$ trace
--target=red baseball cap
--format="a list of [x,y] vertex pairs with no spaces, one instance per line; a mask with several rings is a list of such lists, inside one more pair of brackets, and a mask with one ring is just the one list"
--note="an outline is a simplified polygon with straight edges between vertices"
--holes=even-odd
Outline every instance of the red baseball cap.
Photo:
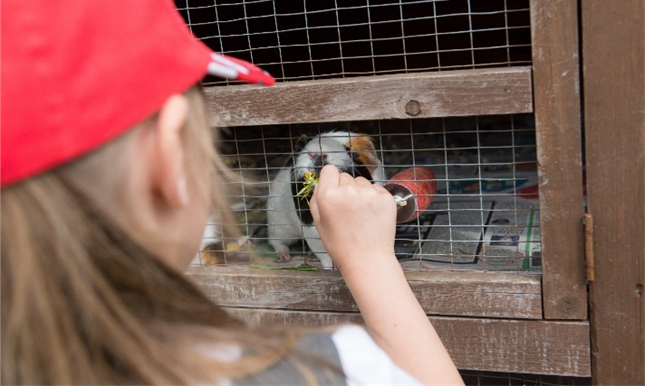
[[213,52],[201,42],[193,37],[170,0],[3,0],[1,12],[1,97],[2,103],[1,126],[1,187],[7,186],[70,161],[110,141],[158,110],[170,95],[186,91],[207,74],[268,86],[276,82],[270,75],[250,63]]

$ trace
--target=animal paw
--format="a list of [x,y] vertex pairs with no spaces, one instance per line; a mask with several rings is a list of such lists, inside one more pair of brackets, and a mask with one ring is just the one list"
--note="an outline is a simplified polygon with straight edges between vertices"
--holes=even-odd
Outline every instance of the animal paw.
[[291,257],[289,249],[286,245],[281,245],[276,248],[276,260],[279,262],[287,262],[291,260]]

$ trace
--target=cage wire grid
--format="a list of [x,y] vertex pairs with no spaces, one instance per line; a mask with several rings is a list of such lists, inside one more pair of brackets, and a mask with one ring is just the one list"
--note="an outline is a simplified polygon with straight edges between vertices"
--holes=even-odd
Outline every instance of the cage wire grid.
[[[530,36],[530,17],[528,0],[412,0],[404,1],[382,0],[257,0],[239,1],[175,0],[175,4],[193,33],[213,50],[248,60],[268,71],[279,81],[309,80],[404,73],[528,65],[531,61]],[[204,80],[204,85],[226,85],[231,83],[211,77]]]
[[[268,232],[268,204],[272,183],[282,168],[290,168],[303,145],[316,138],[321,133],[335,132],[339,136],[347,136],[349,132],[366,134],[373,142],[387,179],[408,168],[421,167],[429,169],[434,173],[437,186],[430,205],[418,218],[397,227],[395,251],[404,269],[419,270],[464,270],[540,272],[541,262],[535,133],[532,115],[516,115],[382,121],[340,122],[228,128],[223,131],[221,147],[225,163],[246,183],[229,197],[235,212],[236,226],[245,236],[240,240],[232,241],[230,247],[215,238],[206,240],[204,246],[210,257],[199,261],[206,264],[256,264],[295,267],[306,265],[321,267],[303,238],[291,245],[292,261],[278,262]],[[302,200],[289,195],[296,203],[296,211],[308,205]]]
[[[522,273],[541,273],[541,253],[536,162],[535,128],[532,115],[512,115],[455,118],[298,124],[269,126],[224,128],[220,146],[225,162],[245,183],[232,189],[229,197],[235,217],[235,225],[243,235],[241,239],[224,241],[214,223],[207,226],[201,252],[193,264],[275,264],[275,252],[267,243],[267,202],[271,183],[280,169],[296,154],[304,138],[334,130],[364,133],[372,138],[388,178],[411,166],[429,167],[436,175],[437,191],[429,208],[414,221],[398,225],[396,239],[397,257],[405,269],[420,270],[428,269],[493,271],[510,269]],[[175,0],[176,6],[194,35],[214,50],[249,61],[268,71],[280,82],[412,73],[531,65],[531,34],[529,0],[221,0]],[[462,370],[461,374],[468,385],[589,385],[589,378],[561,377]],[[283,264],[317,264],[303,239],[291,247],[294,260]],[[202,83],[206,86],[226,86],[237,84],[208,76]],[[512,267],[488,263],[493,259],[515,260]],[[495,231],[499,231],[498,245],[490,245]],[[471,265],[463,262],[469,259],[477,262]]]
[[532,374],[521,374],[490,372],[467,370],[461,370],[460,372],[466,385],[479,386],[553,386],[557,385],[576,386],[591,385],[591,378],[583,377],[575,377],[555,376]]
[[[408,167],[423,166],[435,172],[438,187],[431,206],[418,219],[397,228],[397,257],[407,269],[459,269],[476,267],[485,270],[539,270],[541,265],[537,204],[531,190],[536,181],[534,128],[529,116],[455,119],[413,120],[291,125],[228,129],[223,145],[229,165],[247,184],[230,197],[237,215],[237,226],[246,237],[227,247],[214,237],[205,237],[211,262],[232,264],[236,256],[250,256],[233,250],[244,244],[255,252],[250,255],[275,256],[275,251],[266,248],[267,201],[270,183],[288,158],[295,156],[301,136],[312,136],[330,130],[349,130],[367,134],[373,139],[388,177]],[[280,81],[306,80],[521,65],[531,64],[529,0],[438,0],[434,1],[348,0],[285,1],[277,0],[222,1],[175,0],[177,7],[194,34],[214,50],[248,60],[269,71]],[[295,255],[307,255],[307,244],[303,240],[297,244]],[[230,85],[228,81],[206,78],[203,85]],[[212,224],[204,235],[219,234]]]

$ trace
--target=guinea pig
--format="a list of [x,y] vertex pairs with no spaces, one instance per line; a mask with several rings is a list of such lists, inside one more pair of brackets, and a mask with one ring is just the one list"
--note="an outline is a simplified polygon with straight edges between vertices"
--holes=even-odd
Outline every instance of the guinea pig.
[[307,141],[304,146],[279,172],[271,183],[267,207],[268,236],[270,245],[275,249],[277,261],[290,261],[289,245],[299,240],[305,239],[310,249],[320,261],[324,269],[331,269],[333,264],[322,243],[313,223],[313,219],[307,201],[296,195],[303,187],[305,173],[312,172],[318,178],[321,168],[328,164],[335,165],[339,170],[355,177],[362,176],[374,183],[383,185],[386,179],[384,169],[377,155],[373,141],[368,136],[347,131],[333,131],[318,135]]

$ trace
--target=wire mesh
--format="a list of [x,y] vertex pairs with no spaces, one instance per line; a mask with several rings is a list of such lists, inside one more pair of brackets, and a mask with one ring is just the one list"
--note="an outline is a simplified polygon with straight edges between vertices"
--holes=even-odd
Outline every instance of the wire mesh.
[[521,374],[462,370],[460,372],[465,384],[469,386],[546,386],[559,385],[564,386],[587,385],[591,385],[591,379],[583,377],[574,377],[554,376],[531,374]]
[[[194,34],[212,49],[250,61],[265,69],[280,81],[307,80],[412,72],[527,65],[531,62],[529,0],[409,0],[405,1],[383,0],[241,0],[211,1],[205,0],[175,0],[175,4]],[[206,78],[205,85],[229,84],[215,78]]]
[[[222,150],[226,164],[247,183],[230,196],[236,216],[236,225],[245,236],[228,246],[206,241],[210,255],[218,255],[210,261],[220,264],[255,264],[300,267],[309,265],[321,268],[306,237],[300,236],[290,247],[291,261],[276,262],[277,249],[269,230],[273,222],[270,211],[283,210],[267,205],[271,195],[284,194],[283,199],[294,201],[293,211],[302,211],[307,203],[293,195],[294,190],[278,193],[274,182],[280,171],[286,168],[292,173],[295,158],[308,141],[315,141],[319,134],[333,132],[346,137],[348,132],[364,134],[372,140],[385,174],[380,183],[384,183],[398,173],[412,167],[422,167],[432,171],[436,185],[436,192],[430,192],[431,203],[418,217],[397,227],[395,251],[404,269],[419,270],[470,270],[540,272],[541,257],[534,116],[526,115],[346,122],[227,128],[223,130]],[[305,227],[300,221],[296,226]]]

